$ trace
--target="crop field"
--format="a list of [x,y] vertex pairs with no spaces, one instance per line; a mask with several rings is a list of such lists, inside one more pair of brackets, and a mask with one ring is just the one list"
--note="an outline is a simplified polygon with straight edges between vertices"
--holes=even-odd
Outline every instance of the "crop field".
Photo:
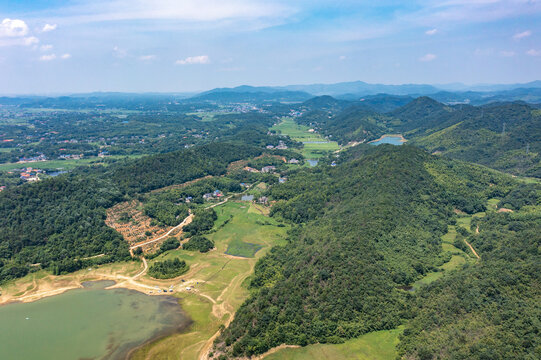
[[294,119],[289,117],[283,117],[281,122],[270,129],[278,131],[282,134],[290,136],[295,141],[303,142],[304,146],[301,152],[306,159],[316,159],[324,156],[328,153],[340,149],[339,145],[333,141],[329,141],[319,134],[314,132],[309,132],[309,127],[295,123]]

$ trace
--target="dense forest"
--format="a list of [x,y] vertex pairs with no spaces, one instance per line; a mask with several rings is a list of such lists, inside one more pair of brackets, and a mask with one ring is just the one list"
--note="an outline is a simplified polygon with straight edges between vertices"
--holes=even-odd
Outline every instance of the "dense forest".
[[491,213],[477,221],[481,233],[472,235],[468,239],[482,256],[482,260],[424,288],[418,296],[413,297],[412,318],[402,335],[399,347],[401,356],[407,359],[427,360],[432,359],[538,359],[541,355],[540,325],[541,313],[541,268],[539,247],[541,243],[541,210],[525,204],[521,211],[514,213]]
[[[288,182],[272,188],[269,194],[277,201],[272,214],[300,224],[291,232],[288,246],[276,247],[256,265],[255,274],[251,283],[252,295],[240,308],[231,324],[216,341],[216,349],[234,356],[258,354],[280,344],[337,343],[370,331],[395,328],[411,313],[407,293],[398,288],[410,284],[450,259],[450,254],[442,251],[440,237],[447,232],[447,225],[455,221],[455,211],[473,212],[482,209],[488,198],[507,194],[514,183],[507,177],[481,167],[439,159],[411,146],[365,146],[362,151],[354,148],[349,160],[336,167],[324,167],[291,174]],[[460,183],[471,183],[470,189],[483,189],[472,202],[464,201],[467,190]]]
[[446,105],[428,97],[419,97],[400,107],[394,107],[392,111],[386,112],[374,110],[390,108],[398,99],[387,96],[380,96],[378,106],[371,105],[367,102],[348,103],[327,97],[321,97],[305,102],[301,107],[305,112],[297,121],[302,124],[308,125],[343,145],[352,142],[367,142],[373,140],[386,133],[401,133],[412,143],[430,152],[461,160],[478,163],[503,171],[519,175],[541,177],[541,146],[538,140],[541,136],[541,112],[531,105],[524,103],[494,103],[481,106],[463,105]]
[[[532,104],[505,102],[481,105],[453,104],[451,100],[468,94],[435,93],[433,98],[380,94],[358,97],[353,93],[339,99],[328,96],[312,97],[305,92],[243,87],[232,90],[218,89],[187,100],[177,96],[91,95],[84,97],[0,99],[6,106],[0,108],[0,164],[41,155],[53,160],[68,154],[106,157],[55,177],[45,177],[35,183],[23,183],[20,170],[0,172],[0,284],[44,268],[57,275],[100,264],[131,259],[128,244],[117,231],[105,225],[106,210],[123,201],[142,202],[142,211],[156,226],[177,226],[191,211],[194,220],[183,228],[183,250],[207,253],[215,247],[211,234],[219,214],[212,208],[204,208],[205,196],[215,203],[240,192],[267,197],[271,216],[291,225],[286,244],[271,248],[255,265],[255,273],[246,280],[249,296],[216,339],[212,351],[218,357],[226,358],[259,355],[280,344],[341,343],[371,331],[404,328],[397,350],[401,359],[540,359],[541,237],[541,187],[537,179],[515,178],[499,171],[536,178],[541,178],[541,110]],[[269,128],[286,116],[343,146],[339,152],[325,154],[313,168],[304,163],[300,143]],[[189,265],[177,258],[153,263],[148,275],[162,280],[186,273]],[[453,244],[467,259],[471,244],[479,254],[452,271],[441,270],[454,256],[441,241],[451,228],[457,232]],[[389,133],[402,133],[409,141],[403,146],[373,146],[367,143]],[[144,256],[149,260],[181,246],[179,239],[171,236],[161,243],[158,251]],[[412,285],[434,272],[444,276],[430,284],[413,289]],[[275,165],[277,173],[261,173],[242,170],[246,166],[259,169],[267,165]],[[301,160],[300,165],[283,162],[292,158]],[[142,247],[133,252],[142,257]]]
[[[71,173],[34,183],[5,190],[0,193],[0,282],[19,277],[34,269],[49,268],[58,273],[74,271],[93,263],[99,263],[129,259],[128,246],[121,236],[105,224],[105,209],[132,196],[169,185],[182,183],[209,175],[223,175],[229,163],[261,154],[260,148],[243,145],[213,143],[193,149],[151,156],[115,164],[108,167],[84,168]],[[167,211],[155,207],[153,202],[148,202],[145,210],[165,223],[173,224],[174,220]],[[190,229],[195,233],[211,228],[214,221],[210,212],[211,220],[210,226],[207,213],[197,216]],[[173,213],[180,217],[188,211],[183,207],[173,208]],[[83,260],[101,254],[105,255],[98,258]]]

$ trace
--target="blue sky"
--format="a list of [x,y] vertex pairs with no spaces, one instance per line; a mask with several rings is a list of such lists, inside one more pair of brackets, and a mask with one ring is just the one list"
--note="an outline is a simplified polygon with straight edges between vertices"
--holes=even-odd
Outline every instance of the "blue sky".
[[360,80],[373,83],[399,84],[404,83],[515,83],[541,79],[541,0],[444,0],[382,1],[265,0],[28,0],[24,1],[0,0],[0,94],[38,93],[43,94],[96,91],[165,92],[194,91],[226,86],[307,84]]

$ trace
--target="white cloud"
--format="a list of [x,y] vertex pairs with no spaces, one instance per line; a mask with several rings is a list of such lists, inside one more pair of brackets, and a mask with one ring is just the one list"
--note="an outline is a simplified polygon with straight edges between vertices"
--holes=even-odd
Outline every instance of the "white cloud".
[[430,36],[434,35],[439,31],[435,28],[433,29],[427,30],[425,33],[425,34]]
[[419,61],[425,62],[429,62],[434,60],[438,57],[436,55],[429,53],[419,58]]
[[144,55],[139,57],[139,60],[144,61],[150,61],[156,59],[156,55],[150,54],[152,55]]
[[114,46],[113,49],[113,56],[117,57],[118,58],[123,58],[127,56],[127,51],[124,49],[119,48],[118,46]]
[[72,5],[61,8],[57,22],[73,24],[99,22],[137,20],[177,20],[177,26],[190,25],[198,23],[206,23],[213,22],[217,25],[240,25],[244,27],[250,27],[255,26],[259,28],[280,24],[286,18],[298,12],[297,6],[290,5],[283,1],[278,2],[261,0],[135,0],[96,0],[92,1],[77,1]]
[[519,40],[523,38],[529,37],[532,33],[530,30],[528,30],[518,33],[517,33],[512,37],[516,40]]
[[526,54],[532,56],[541,56],[541,50],[531,49],[527,51]]
[[515,52],[513,51],[506,51],[504,50],[500,52],[500,55],[504,57],[511,57],[515,56]]
[[55,59],[56,59],[56,55],[54,54],[49,54],[47,55],[43,55],[38,59],[41,61],[51,61]]
[[39,39],[33,36],[28,37],[22,38],[21,44],[25,46],[35,45],[35,44],[39,43]]
[[22,37],[28,34],[28,27],[26,23],[22,20],[5,18],[0,24],[0,37]]
[[41,51],[48,51],[52,50],[53,46],[49,44],[44,44],[46,45],[42,45],[40,48]]
[[57,28],[57,24],[45,24],[41,30],[41,32],[47,32],[55,30]]
[[175,62],[175,64],[180,65],[202,64],[209,64],[210,62],[210,58],[206,55],[199,55],[201,56],[196,56],[188,57],[184,59],[180,59]]
[[67,59],[71,58],[71,54],[67,53],[66,53],[62,55],[61,54],[61,59]]
[[27,25],[23,20],[17,19],[13,19],[5,18],[0,24],[0,47],[9,46],[30,46],[39,43],[39,39],[34,36],[29,36],[29,29]]
[[343,55],[341,56],[339,56],[339,60],[344,61],[342,60],[346,60],[347,57]]

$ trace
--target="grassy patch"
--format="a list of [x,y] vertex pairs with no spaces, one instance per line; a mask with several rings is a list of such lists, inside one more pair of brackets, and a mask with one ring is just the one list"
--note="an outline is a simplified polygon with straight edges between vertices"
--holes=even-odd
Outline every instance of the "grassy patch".
[[230,242],[228,247],[225,254],[236,256],[245,257],[254,257],[257,251],[259,251],[262,247],[262,245],[244,242],[237,239]]
[[[150,261],[149,265],[155,262],[177,257],[190,265],[190,271],[181,277],[187,282],[177,279],[176,288],[185,286],[189,282],[191,290],[175,294],[181,298],[180,304],[193,321],[189,329],[181,334],[176,334],[146,345],[133,354],[132,359],[199,359],[202,351],[209,343],[209,339],[218,332],[220,325],[225,325],[248,295],[246,280],[252,273],[257,259],[264,255],[273,245],[284,243],[287,227],[278,227],[275,220],[266,216],[260,211],[254,210],[252,204],[230,201],[214,208],[218,216],[214,228],[215,232],[205,235],[215,243],[216,248],[207,253],[192,252],[180,249],[169,251]],[[224,253],[236,242],[258,245],[260,249],[253,258],[230,258]],[[168,287],[169,282],[163,280],[161,287]],[[154,281],[147,276],[144,276],[145,282]]]
[[[10,163],[0,164],[0,171],[11,171],[17,169],[29,167],[41,169],[57,169],[70,170],[82,165],[97,164],[103,162],[101,158],[95,157],[90,157],[77,160],[73,159],[65,160],[51,160],[35,162],[23,163]],[[124,158],[127,156],[111,156],[107,159],[115,159]]]
[[397,357],[396,346],[399,341],[398,337],[403,330],[401,327],[397,329],[373,332],[363,335],[358,338],[349,340],[342,344],[317,344],[299,348],[290,348],[282,349],[266,357],[265,360],[293,360],[344,359],[371,360],[393,360]]
[[337,150],[341,147],[334,141],[329,141],[317,133],[309,132],[309,127],[302,125],[296,123],[292,117],[283,117],[281,122],[270,129],[278,131],[282,134],[287,135],[296,141],[303,142],[304,146],[301,152],[304,157],[308,159],[316,159],[324,156],[330,152]]

